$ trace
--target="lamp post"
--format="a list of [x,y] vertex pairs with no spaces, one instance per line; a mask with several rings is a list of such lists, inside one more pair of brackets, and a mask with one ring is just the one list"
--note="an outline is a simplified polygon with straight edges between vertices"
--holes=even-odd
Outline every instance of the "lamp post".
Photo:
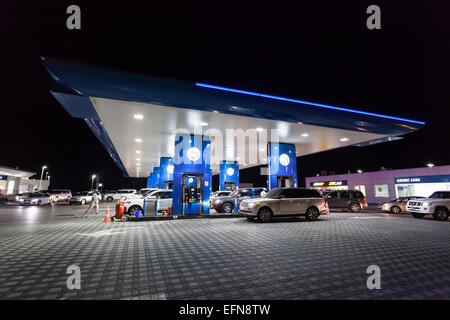
[[41,189],[41,183],[43,178],[43,174],[44,170],[48,167],[44,165],[43,167],[42,165],[41,175],[39,183],[39,192]]
[[91,190],[93,190],[93,184],[94,180],[96,177],[95,173],[94,175],[92,175],[91,179],[92,177],[91,184]]

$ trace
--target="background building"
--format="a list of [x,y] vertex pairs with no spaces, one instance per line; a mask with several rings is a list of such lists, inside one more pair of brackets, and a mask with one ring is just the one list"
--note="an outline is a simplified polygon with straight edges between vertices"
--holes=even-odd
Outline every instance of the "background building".
[[306,187],[313,188],[319,190],[340,190],[357,189],[364,193],[368,203],[373,203],[378,204],[398,197],[407,196],[430,196],[434,191],[443,190],[450,190],[450,165],[440,166],[407,169],[389,170],[382,170],[374,172],[364,172],[360,173],[310,177],[306,177]]
[[36,173],[28,171],[20,170],[8,167],[0,166],[0,195],[13,195],[19,193],[32,192],[39,189],[39,185],[41,181],[41,190],[47,190],[50,182],[50,180],[42,180],[28,179],[36,174]]

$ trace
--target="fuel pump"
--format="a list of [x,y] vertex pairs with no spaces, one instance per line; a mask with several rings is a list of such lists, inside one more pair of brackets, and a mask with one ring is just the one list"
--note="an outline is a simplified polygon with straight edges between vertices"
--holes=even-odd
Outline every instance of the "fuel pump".
[[183,180],[183,214],[200,214],[202,209],[202,175],[184,175]]

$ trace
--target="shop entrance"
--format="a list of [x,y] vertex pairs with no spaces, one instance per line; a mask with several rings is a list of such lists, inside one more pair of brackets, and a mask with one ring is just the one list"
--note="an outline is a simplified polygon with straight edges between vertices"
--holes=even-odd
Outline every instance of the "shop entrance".
[[236,188],[236,183],[234,182],[225,182],[225,190],[228,191],[234,191]]
[[293,180],[292,176],[277,176],[277,186],[280,187],[292,187],[292,184]]
[[203,174],[182,174],[182,191],[183,189],[182,198],[182,214],[186,215],[190,215],[201,214],[203,211],[203,194],[202,190],[203,182]]

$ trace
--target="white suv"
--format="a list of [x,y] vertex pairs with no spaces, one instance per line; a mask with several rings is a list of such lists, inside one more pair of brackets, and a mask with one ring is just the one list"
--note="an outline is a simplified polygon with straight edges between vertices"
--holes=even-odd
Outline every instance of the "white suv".
[[433,218],[437,220],[447,220],[449,216],[450,208],[450,191],[435,191],[431,196],[427,198],[415,199],[408,201],[406,207],[406,211],[410,212],[415,218],[422,218],[426,215],[433,215]]
[[[154,211],[155,207],[158,212],[167,210],[172,204],[172,198],[173,194],[172,190],[164,189],[159,189],[151,192],[142,197],[134,197],[126,199],[123,203],[125,204],[125,212],[130,216],[134,216],[136,213],[136,211],[144,211],[145,206],[146,215],[154,215],[157,213]],[[148,208],[152,207],[152,209]]]

